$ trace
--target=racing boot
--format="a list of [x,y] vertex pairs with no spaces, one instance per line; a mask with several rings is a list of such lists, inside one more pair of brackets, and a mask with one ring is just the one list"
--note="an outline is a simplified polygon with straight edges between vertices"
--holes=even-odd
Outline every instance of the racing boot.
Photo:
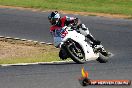
[[87,38],[94,43],[92,44],[95,45],[100,45],[101,43],[101,41],[97,40],[95,40],[93,36],[90,34],[89,34],[85,37]]
[[101,44],[101,41],[97,40],[95,40],[93,36],[90,34],[89,34],[85,37],[88,38],[91,42],[92,40],[92,46],[95,52],[99,52],[103,55],[105,56],[109,56],[110,55],[109,52],[107,52]]
[[99,49],[98,47],[100,53],[103,55],[108,57],[110,54],[110,53],[106,51],[102,45],[101,44]]
[[96,45],[93,49],[95,52],[99,52],[103,55],[107,57],[111,56],[111,53],[105,50],[105,49],[101,43],[100,45]]

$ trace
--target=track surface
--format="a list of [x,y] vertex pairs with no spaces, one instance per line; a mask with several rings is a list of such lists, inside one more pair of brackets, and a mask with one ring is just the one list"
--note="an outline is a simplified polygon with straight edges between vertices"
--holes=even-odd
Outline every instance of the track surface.
[[[81,75],[81,70],[82,66],[89,72],[89,78],[94,79],[128,79],[132,80],[132,38],[131,40],[132,34],[132,21],[128,20],[118,19],[114,19],[98,17],[82,16],[75,16],[78,17],[82,20],[83,24],[84,23],[88,26],[90,31],[97,39],[102,41],[104,46],[107,49],[115,55],[110,59],[108,63],[104,64],[99,63],[95,61],[92,61],[82,65],[78,64],[73,63],[47,64],[36,65],[24,66],[22,66],[0,67],[0,88],[81,88],[83,87],[79,84],[78,79]],[[48,12],[34,12],[26,10],[27,11],[21,11],[14,9],[0,9],[0,35],[7,36],[23,38],[47,42],[52,42],[52,39],[48,30],[50,25],[49,24],[47,18]],[[132,88],[132,86],[91,86],[89,87],[84,87],[87,88]]]

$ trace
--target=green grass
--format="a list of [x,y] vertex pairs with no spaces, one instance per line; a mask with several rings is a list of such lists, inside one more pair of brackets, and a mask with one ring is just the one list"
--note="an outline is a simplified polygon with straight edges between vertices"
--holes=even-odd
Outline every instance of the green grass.
[[71,0],[73,1],[69,0],[0,0],[0,5],[18,6],[26,7],[35,8],[45,9],[62,10],[77,11],[90,12],[95,12],[104,13],[117,14],[132,15],[132,0]]
[[53,53],[47,52],[49,53],[44,53],[39,55],[35,55],[27,57],[10,57],[2,59],[0,59],[0,64],[9,64],[22,63],[28,63],[41,62],[49,62],[56,61],[60,61],[62,60],[58,57],[58,53],[56,52],[51,52]]

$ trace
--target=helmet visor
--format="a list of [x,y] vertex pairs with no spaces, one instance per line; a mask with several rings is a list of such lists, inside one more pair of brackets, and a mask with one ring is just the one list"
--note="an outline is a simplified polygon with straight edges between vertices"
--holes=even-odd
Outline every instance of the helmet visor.
[[57,24],[58,20],[58,18],[49,18],[49,22],[53,25]]

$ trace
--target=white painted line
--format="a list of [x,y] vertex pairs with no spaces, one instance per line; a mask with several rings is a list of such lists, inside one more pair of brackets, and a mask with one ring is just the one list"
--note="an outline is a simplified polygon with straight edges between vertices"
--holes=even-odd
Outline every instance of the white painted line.
[[55,64],[63,63],[74,62],[71,60],[67,60],[69,61],[58,61],[46,62],[41,62],[29,63],[22,63],[10,64],[1,64],[1,66],[20,66],[31,65],[44,64],[53,64],[57,63]]

